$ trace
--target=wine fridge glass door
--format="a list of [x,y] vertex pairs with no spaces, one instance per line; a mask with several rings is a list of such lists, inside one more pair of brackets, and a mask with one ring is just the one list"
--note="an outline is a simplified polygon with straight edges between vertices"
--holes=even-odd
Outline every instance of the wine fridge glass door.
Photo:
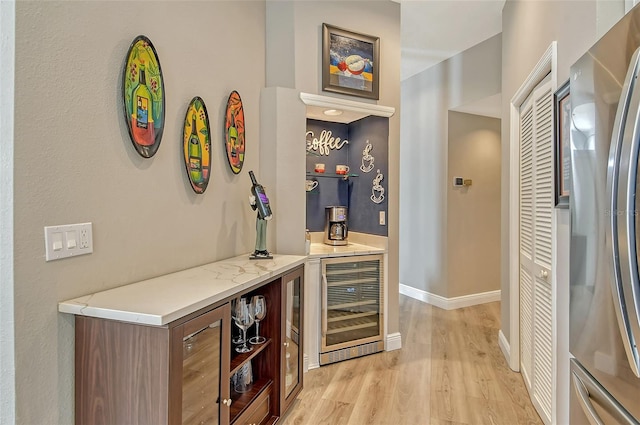
[[382,340],[383,334],[383,261],[382,256],[375,255],[370,256],[331,258],[322,260],[322,341],[321,353],[326,353]]

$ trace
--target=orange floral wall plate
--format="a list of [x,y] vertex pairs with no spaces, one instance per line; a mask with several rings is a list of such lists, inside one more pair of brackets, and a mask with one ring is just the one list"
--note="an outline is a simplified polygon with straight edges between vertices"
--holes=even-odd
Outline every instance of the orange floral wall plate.
[[238,92],[234,91],[229,95],[225,117],[225,144],[226,152],[229,164],[234,174],[238,174],[242,170],[245,154],[245,125],[242,101]]
[[183,136],[183,145],[184,159],[187,173],[192,189],[198,194],[204,193],[208,184],[210,173],[211,159],[209,119],[204,101],[199,97],[194,97],[190,103],[185,116]]
[[161,141],[164,126],[165,106],[164,86],[162,72],[155,48],[147,37],[140,35],[133,40],[126,57],[123,73],[123,89],[124,113],[130,137],[136,150],[142,157],[151,158],[157,151]]

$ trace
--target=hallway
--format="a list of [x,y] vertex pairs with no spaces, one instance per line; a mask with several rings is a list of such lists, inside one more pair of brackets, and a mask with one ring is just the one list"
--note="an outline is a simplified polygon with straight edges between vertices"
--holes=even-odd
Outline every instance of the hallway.
[[304,388],[288,415],[282,419],[284,424],[430,424],[434,425],[483,424],[542,424],[532,405],[520,374],[509,369],[498,345],[500,306],[498,302],[448,311],[400,295],[400,327],[402,335],[403,350],[387,352],[326,366],[310,371],[305,376]]

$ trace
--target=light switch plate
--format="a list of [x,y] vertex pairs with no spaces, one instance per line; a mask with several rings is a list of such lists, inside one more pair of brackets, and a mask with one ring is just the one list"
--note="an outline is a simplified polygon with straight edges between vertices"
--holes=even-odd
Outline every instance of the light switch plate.
[[386,225],[386,216],[385,211],[379,211],[379,225]]
[[46,261],[51,261],[81,255],[93,253],[92,223],[84,223],[68,225],[52,226],[47,226],[44,228],[45,238],[45,253]]

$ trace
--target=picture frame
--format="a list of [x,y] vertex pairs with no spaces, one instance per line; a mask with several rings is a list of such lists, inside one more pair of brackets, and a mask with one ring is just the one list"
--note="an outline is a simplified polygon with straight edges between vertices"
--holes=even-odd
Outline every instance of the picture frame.
[[570,133],[571,123],[570,82],[568,79],[554,94],[554,164],[555,208],[569,208],[569,203],[571,179]]
[[356,33],[348,30],[323,23],[322,50],[322,90],[337,93],[379,100],[379,52],[380,41],[379,37]]

